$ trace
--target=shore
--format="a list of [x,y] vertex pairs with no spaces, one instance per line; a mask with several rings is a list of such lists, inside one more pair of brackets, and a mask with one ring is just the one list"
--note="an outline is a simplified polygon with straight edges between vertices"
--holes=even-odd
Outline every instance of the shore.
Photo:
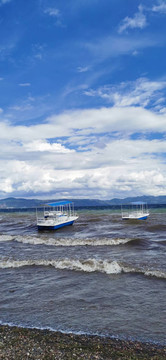
[[47,330],[29,329],[0,325],[0,360],[22,360],[26,359],[45,360],[76,360],[80,359],[87,360],[117,360],[115,359],[132,360],[141,359],[162,360],[166,359],[166,347],[147,343],[117,340],[106,337],[68,334],[64,334]]

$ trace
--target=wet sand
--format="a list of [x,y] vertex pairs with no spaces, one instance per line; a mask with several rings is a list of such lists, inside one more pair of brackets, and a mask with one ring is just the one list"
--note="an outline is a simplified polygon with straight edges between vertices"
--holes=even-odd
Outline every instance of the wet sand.
[[0,360],[22,360],[26,359],[47,360],[79,360],[77,359],[92,360],[98,359],[101,360],[114,360],[118,359],[129,360],[141,359],[162,360],[166,359],[166,347],[147,343],[117,340],[106,337],[68,334],[64,334],[47,330],[29,329],[5,326],[0,326]]

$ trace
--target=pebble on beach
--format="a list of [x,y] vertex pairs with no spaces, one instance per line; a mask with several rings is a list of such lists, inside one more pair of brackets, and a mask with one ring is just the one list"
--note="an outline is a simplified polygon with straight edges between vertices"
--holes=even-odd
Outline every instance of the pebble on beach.
[[22,360],[26,359],[45,360],[76,360],[80,359],[87,360],[116,360],[120,359],[127,360],[133,360],[140,359],[144,360],[148,359],[153,360],[166,360],[166,347],[153,344],[112,339],[107,337],[91,336],[84,335],[64,334],[47,330],[29,329],[1,325],[0,328],[0,360]]

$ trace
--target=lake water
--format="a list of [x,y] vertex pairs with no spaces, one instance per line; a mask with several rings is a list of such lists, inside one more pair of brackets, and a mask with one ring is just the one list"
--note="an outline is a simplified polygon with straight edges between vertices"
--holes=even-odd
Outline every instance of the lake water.
[[0,323],[5,324],[10,324],[27,327],[47,328],[67,332],[95,334],[119,337],[125,339],[134,339],[161,343],[166,344],[166,209],[151,209],[149,220],[130,222],[121,220],[120,210],[96,209],[91,209],[78,210],[79,219],[71,226],[54,231],[37,231],[35,212],[0,212],[0,287],[1,291],[0,302]]

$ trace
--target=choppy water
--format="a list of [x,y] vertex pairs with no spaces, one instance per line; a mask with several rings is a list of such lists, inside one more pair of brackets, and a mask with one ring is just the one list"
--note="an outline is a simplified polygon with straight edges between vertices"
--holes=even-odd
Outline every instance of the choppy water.
[[120,212],[109,209],[86,210],[78,210],[79,218],[74,225],[54,231],[39,232],[36,227],[35,214],[31,212],[0,213],[0,286],[1,290],[0,303],[0,322],[30,327],[49,328],[66,332],[98,334],[158,342],[166,344],[166,209],[153,209],[148,220],[139,222],[129,222],[121,220]]

